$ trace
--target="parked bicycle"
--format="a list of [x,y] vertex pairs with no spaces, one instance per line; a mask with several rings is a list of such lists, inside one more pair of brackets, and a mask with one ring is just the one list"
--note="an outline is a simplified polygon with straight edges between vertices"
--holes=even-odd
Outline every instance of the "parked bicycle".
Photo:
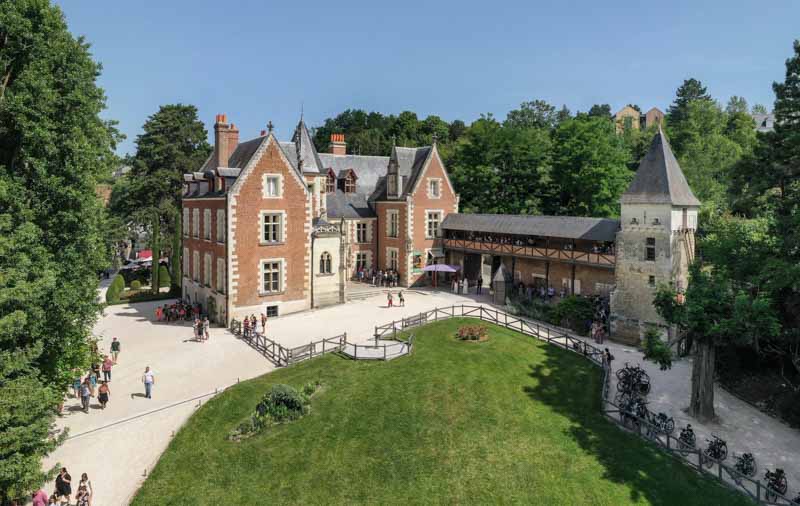
[[638,397],[631,397],[626,403],[621,406],[621,412],[623,424],[627,426],[636,427],[640,425],[642,420],[647,420],[649,412],[646,407],[647,403],[642,399]]
[[650,413],[648,431],[648,435],[652,437],[661,434],[670,434],[674,431],[675,425],[673,418],[662,412],[656,414]]
[[775,501],[779,495],[785,494],[788,488],[788,483],[787,478],[783,469],[777,468],[774,473],[767,469],[765,476],[767,483],[766,499],[769,501]]
[[681,449],[694,449],[696,444],[696,437],[692,428],[691,424],[687,424],[687,426],[681,430],[678,440]]
[[752,453],[745,453],[741,455],[734,456],[735,460],[734,469],[743,475],[751,477],[755,476],[757,471],[757,467],[756,462]]
[[650,379],[646,371],[637,365],[630,367],[627,362],[624,368],[618,370],[616,373],[618,381],[617,384],[617,390],[620,392],[629,392],[643,395],[647,395],[650,391]]
[[710,468],[714,462],[720,462],[726,458],[728,453],[727,445],[725,441],[717,436],[712,435],[712,440],[707,439],[708,445],[706,449],[703,452],[704,457],[703,462],[705,466]]

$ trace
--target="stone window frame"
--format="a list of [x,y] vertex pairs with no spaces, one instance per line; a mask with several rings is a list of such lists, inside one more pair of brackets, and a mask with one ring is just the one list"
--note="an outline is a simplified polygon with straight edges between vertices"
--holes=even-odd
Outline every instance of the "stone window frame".
[[216,215],[216,242],[220,244],[225,244],[225,209],[218,209]]
[[[266,173],[262,175],[262,198],[267,199],[278,199],[283,198],[284,190],[284,179],[282,174],[278,173]],[[278,178],[277,190],[278,190],[276,195],[272,195],[267,192],[268,187],[267,180],[273,178]]]
[[[400,210],[396,209],[387,209],[386,213],[387,227],[386,237],[393,238],[398,238],[400,230]],[[396,216],[396,226],[393,234],[392,232],[392,218]]]
[[200,219],[199,208],[194,208],[192,211],[192,230],[193,234],[192,234],[195,239],[199,239],[200,230],[199,232],[200,227],[199,223]]
[[[259,283],[258,292],[260,296],[270,296],[282,294],[285,290],[286,278],[286,262],[284,258],[268,258],[259,260]],[[278,290],[265,290],[264,285],[265,264],[273,264],[275,263],[279,264],[278,273]]]
[[[442,234],[442,230],[441,226],[444,219],[444,211],[440,209],[425,209],[425,239],[436,239],[441,238]],[[438,214],[439,216],[437,230],[435,235],[430,235],[430,225],[433,220],[429,219],[431,214]]]
[[652,237],[647,237],[645,243],[645,261],[656,261],[656,239]]
[[318,273],[321,275],[332,275],[333,273],[332,269],[333,263],[333,258],[331,254],[327,251],[323,251],[320,255],[319,260],[319,269]]
[[648,278],[648,286],[651,288],[655,288],[657,284],[657,280],[655,275],[649,275]]
[[182,222],[183,237],[189,237],[190,233],[191,218],[190,217],[190,208],[184,207],[182,215],[183,223]]
[[[282,210],[260,210],[259,216],[258,244],[262,246],[268,246],[281,245],[286,243],[287,226],[286,211]],[[280,232],[280,238],[276,241],[266,241],[264,238],[264,234],[265,216],[271,216],[275,215],[280,216],[280,225],[278,228]]]
[[211,243],[211,218],[212,216],[211,209],[203,209],[203,240]]
[[[399,248],[395,247],[386,247],[386,264],[387,268],[392,270],[399,271],[400,263],[400,254]],[[395,258],[396,264],[392,266],[392,257],[391,253],[395,253]]]
[[222,257],[218,257],[216,263],[217,270],[216,277],[216,290],[218,293],[225,294],[225,259]]
[[200,278],[199,276],[200,266],[200,256],[199,251],[193,251],[192,274],[192,278],[195,282],[199,282]]
[[364,251],[355,251],[355,260],[354,264],[356,273],[359,268],[359,256],[363,255],[364,260],[364,264],[363,266],[366,271],[372,268],[372,252],[368,250]]
[[189,278],[190,268],[190,253],[188,247],[183,247],[183,277]]
[[213,259],[211,253],[205,252],[203,260],[203,285],[210,288],[212,280],[212,273]]
[[[427,195],[429,199],[440,199],[442,195],[442,178],[427,178]],[[433,192],[434,184],[437,189],[435,193]]]
[[[355,243],[361,244],[365,244],[370,242],[370,226],[369,222],[361,221],[355,223]],[[363,241],[362,239],[359,228],[363,226]]]

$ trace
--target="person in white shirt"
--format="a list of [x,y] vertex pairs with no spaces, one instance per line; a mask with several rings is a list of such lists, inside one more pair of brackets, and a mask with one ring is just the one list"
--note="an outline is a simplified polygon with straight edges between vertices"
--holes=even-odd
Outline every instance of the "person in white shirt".
[[154,385],[155,381],[155,377],[149,366],[147,366],[143,375],[142,378],[145,388],[145,398],[151,399],[152,386]]

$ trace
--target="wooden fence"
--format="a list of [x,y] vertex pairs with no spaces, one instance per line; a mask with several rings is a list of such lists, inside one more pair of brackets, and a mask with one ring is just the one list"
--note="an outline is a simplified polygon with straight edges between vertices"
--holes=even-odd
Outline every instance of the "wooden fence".
[[242,330],[241,323],[236,320],[231,320],[230,331],[263,355],[278,367],[291,365],[301,361],[341,350],[346,343],[346,333],[332,337],[309,342],[309,344],[288,348],[261,334],[252,331],[245,335]]

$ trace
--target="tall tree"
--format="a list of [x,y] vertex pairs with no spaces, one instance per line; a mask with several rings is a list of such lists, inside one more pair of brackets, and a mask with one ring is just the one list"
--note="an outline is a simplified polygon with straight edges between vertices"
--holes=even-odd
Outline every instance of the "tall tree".
[[75,368],[87,368],[90,358],[89,332],[97,314],[98,272],[109,265],[104,241],[102,205],[95,193],[96,183],[111,171],[116,134],[112,124],[99,118],[105,106],[104,92],[95,84],[101,67],[92,60],[87,42],[70,34],[61,10],[45,0],[20,0],[0,3],[0,217],[0,415],[0,503],[19,498],[42,484],[49,473],[41,471],[41,457],[51,451],[58,440],[48,432],[55,416],[55,409]]
[[604,217],[619,215],[619,199],[634,175],[628,168],[629,155],[621,139],[616,133],[613,123],[606,118],[583,115],[560,124],[553,135],[552,177],[558,191],[558,208],[553,211],[559,214]]
[[198,170],[211,152],[211,148],[207,140],[207,132],[203,124],[198,118],[197,109],[194,105],[172,104],[161,106],[157,112],[149,117],[143,126],[143,133],[138,136],[136,142],[137,148],[131,173],[129,198],[137,205],[132,211],[134,220],[142,226],[150,225],[152,214],[156,209],[160,214],[164,232],[171,234],[174,230],[174,221],[175,211],[180,208],[181,193],[183,186],[183,174],[190,171]]
[[451,176],[461,196],[461,207],[463,211],[474,212],[520,214],[534,214],[546,212],[546,206],[553,201],[552,185],[550,178],[550,137],[547,129],[533,128],[517,128],[501,125],[491,115],[487,115],[474,122],[454,147],[448,163]]
[[591,117],[594,117],[610,119],[612,118],[612,113],[610,104],[594,104],[589,110],[587,114]]
[[507,115],[504,125],[516,128],[542,128],[549,129],[555,126],[557,119],[557,113],[555,107],[543,100],[535,100],[521,103],[519,109],[511,110]]
[[676,97],[673,103],[669,108],[667,114],[667,123],[670,128],[671,133],[670,138],[672,146],[677,152],[681,152],[686,141],[683,130],[684,124],[688,117],[690,104],[697,101],[711,102],[712,100],[706,89],[699,80],[692,78],[683,81],[685,82],[676,90]]
[[768,114],[768,111],[766,106],[762,104],[754,104],[751,111],[751,114],[755,115],[756,114]]

